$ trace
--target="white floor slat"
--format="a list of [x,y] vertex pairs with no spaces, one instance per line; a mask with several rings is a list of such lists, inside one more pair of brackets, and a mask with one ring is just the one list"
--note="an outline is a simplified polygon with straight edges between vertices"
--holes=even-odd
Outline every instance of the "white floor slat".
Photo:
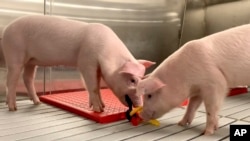
[[72,122],[84,121],[80,118],[74,117],[69,118],[59,119],[55,121],[50,121],[36,124],[26,125],[28,126],[23,126],[16,128],[5,129],[1,131],[1,135],[0,136],[3,136],[16,134],[25,132],[30,131],[36,130],[44,128],[49,128],[53,126],[58,126],[63,124],[74,123]]
[[48,114],[55,112],[57,112],[60,110],[51,108],[49,109],[42,109],[39,111],[40,110],[36,111],[27,112],[17,113],[17,114],[14,112],[6,112],[6,113],[3,117],[1,114],[0,118],[0,122],[2,120],[8,120],[9,122],[13,122],[17,120],[18,119],[22,118],[23,120],[25,119],[29,119],[33,117],[34,116],[40,116]]
[[[184,131],[179,133],[172,136],[167,137],[159,140],[160,141],[165,141],[169,140],[167,141],[175,140],[182,141],[189,140],[193,138],[200,137],[203,132],[205,128],[206,124],[205,118],[204,120],[205,122],[202,124],[194,127],[189,130]],[[233,122],[235,120],[226,118],[221,118],[220,121],[220,125],[219,125],[220,127]],[[227,135],[220,137],[221,138],[226,136]],[[215,134],[217,135],[220,133],[216,134],[218,133]]]
[[[64,137],[76,135],[75,136],[74,138],[77,138],[78,135],[76,134],[80,134],[80,136],[79,138],[83,138],[82,137],[80,137],[85,135],[85,129],[70,129],[66,131],[62,131],[54,133],[48,134],[49,135],[44,135],[40,137],[41,136],[33,138],[29,139],[31,140],[40,138],[39,139],[39,140],[54,139],[56,139]],[[182,108],[178,109],[175,109],[175,110],[170,113],[172,114],[167,114],[163,117],[170,117],[179,115],[183,115],[183,110]],[[131,125],[128,123],[124,124],[127,126],[128,125],[130,129]],[[87,133],[86,134],[87,134],[92,136],[92,132],[91,134]],[[71,131],[74,130],[74,132]],[[181,110],[182,112],[180,112]],[[91,128],[93,128],[92,126]],[[104,130],[106,130],[105,128]]]
[[66,113],[64,114],[60,114],[60,112],[58,112],[53,114],[56,114],[56,116],[53,116],[53,115],[41,118],[37,116],[38,118],[36,119],[32,118],[32,120],[28,120],[16,122],[7,123],[3,124],[0,124],[0,131],[3,130],[8,129],[21,127],[31,125],[37,124],[41,123],[52,122],[62,119],[75,117],[75,115],[70,114]]
[[57,132],[62,130],[71,129],[69,128],[74,128],[82,126],[86,126],[86,125],[90,124],[90,121],[86,120],[81,120],[79,121],[67,123],[62,123],[64,124],[54,126],[52,125],[49,127],[45,128],[41,127],[40,129],[37,129],[35,126],[33,130],[31,128],[29,132],[24,132],[11,135],[0,137],[0,140],[7,141],[14,140],[12,139],[19,140],[27,138],[30,138],[35,136],[44,135],[48,134],[52,132]]
[[161,117],[159,120],[162,126],[158,127],[147,124],[141,124],[138,126],[133,126],[126,120],[121,121],[108,124],[99,124],[79,116],[49,105],[43,104],[36,106],[29,100],[17,101],[18,111],[14,112],[10,112],[5,104],[6,103],[0,103],[0,141],[12,141],[16,140],[29,141],[49,141],[53,140],[64,141],[82,141],[86,140],[99,141],[109,140],[139,141],[166,140],[183,141],[187,140],[202,141],[229,141],[229,126],[231,123],[236,124],[250,124],[250,93],[231,97],[227,97],[222,107],[220,114],[222,116],[219,121],[220,127],[215,133],[215,135],[209,136],[200,135],[205,127],[206,119],[204,107],[200,107],[193,122],[189,127],[182,127],[177,125],[177,121],[181,120],[186,110],[185,108],[177,108]]
[[228,117],[236,119],[242,119],[248,117],[250,113],[250,106],[249,109],[238,112],[234,114],[228,116]]
[[[102,139],[107,140],[116,140],[137,141],[141,140],[145,141],[158,139],[169,134],[169,135],[183,130],[187,130],[189,128],[178,126],[177,123],[181,117],[180,115],[179,117],[175,117],[167,119],[166,120],[162,126],[163,127],[152,127],[149,125],[145,127],[136,128],[131,130],[121,132],[107,136],[91,139],[94,141],[102,141]],[[202,116],[197,118],[197,122],[194,123],[191,127],[196,125],[203,121],[204,121],[204,116]]]
[[[192,140],[193,141],[211,141],[220,140],[228,136],[229,136],[229,128],[230,130],[229,126],[230,126],[229,124],[227,125],[226,126],[221,128],[217,130],[215,134],[212,136],[201,136]],[[234,121],[234,122],[230,124],[248,124],[247,122],[239,121]]]
[[222,140],[219,141],[230,141],[230,138],[228,137]]
[[36,114],[37,111],[38,113],[42,111],[41,110],[51,109],[55,111],[56,110],[60,110],[55,108],[44,104],[39,105],[35,105],[31,104],[33,105],[27,105],[22,107],[22,109],[18,109],[17,111],[10,111],[6,108],[7,109],[2,109],[2,111],[0,111],[0,116],[2,117],[7,116],[5,117],[13,116],[11,115],[19,116],[19,112],[21,114],[26,114],[24,113],[30,114],[32,112],[34,114]]
[[0,121],[0,126],[1,124],[16,123],[22,122],[24,121],[37,120],[48,117],[59,115],[63,114],[67,114],[67,112],[63,111],[57,111],[55,112],[51,112],[43,113],[36,115],[32,115],[24,117],[10,118],[9,120],[8,118],[2,119]]
[[245,120],[243,121],[250,122],[250,115],[242,120]]
[[[86,126],[82,126],[68,129],[59,131],[57,132],[52,132],[48,134],[44,135],[36,136],[22,140],[25,141],[41,141],[54,140],[58,140],[60,141],[64,139],[65,138],[70,137],[81,134],[90,133],[97,131],[95,130],[100,130],[104,129],[105,130],[111,127],[119,127],[119,125],[124,124],[128,125],[128,123],[124,121],[120,121],[122,122],[117,122],[110,124],[97,124],[99,123],[91,124]],[[83,138],[79,139],[82,140],[83,140]],[[95,135],[93,136],[97,136],[99,135]]]
[[[31,104],[31,101],[29,100],[20,100],[22,101],[17,101],[17,105],[19,106],[20,105],[27,105],[27,101],[29,101]],[[6,106],[6,103],[5,102],[1,102],[0,105],[0,107],[5,106]]]
[[[231,109],[231,108],[239,106],[244,104],[249,103],[249,100],[246,99],[250,99],[250,97],[246,97],[244,98],[242,97],[241,99],[237,99],[237,96],[231,96],[233,97],[228,97],[229,100],[229,98],[232,99],[232,102],[228,103],[225,103],[225,101],[221,108],[221,110]],[[248,96],[248,94],[244,94],[244,95]]]
[[226,116],[228,116],[234,113],[238,113],[237,112],[245,110],[250,108],[250,101],[249,103],[245,103],[241,105],[234,107],[224,110],[221,111],[219,115]]
[[[231,109],[231,108],[242,105],[243,104],[249,103],[250,102],[249,100],[247,101],[246,99],[250,99],[250,94],[241,94],[241,95],[226,97],[224,101],[222,107],[221,105],[221,110]],[[197,110],[200,111],[205,112],[205,108],[203,103],[202,106]]]
[[[117,127],[107,127],[107,128],[94,131],[90,132],[85,132],[84,134],[84,132],[80,134],[76,134],[72,137],[67,137],[63,139],[59,139],[60,141],[63,140],[80,140],[84,138],[86,140],[93,138],[97,138],[99,136],[103,136],[111,134],[118,132],[129,130],[132,128],[136,128],[138,127],[134,127],[127,122],[123,123],[125,124],[117,125]],[[164,119],[169,118],[183,114],[183,109],[177,109],[173,111],[172,110],[171,114],[167,114],[163,117],[160,119],[159,120],[161,123]],[[152,128],[152,125],[149,126]],[[53,135],[50,136],[53,138],[52,136],[55,136]]]

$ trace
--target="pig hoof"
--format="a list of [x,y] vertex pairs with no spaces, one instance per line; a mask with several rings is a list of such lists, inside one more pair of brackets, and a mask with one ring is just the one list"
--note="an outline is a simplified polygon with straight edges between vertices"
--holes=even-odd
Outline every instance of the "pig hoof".
[[9,102],[8,101],[8,105],[9,111],[16,111],[17,109],[16,103],[14,102],[15,103]]
[[93,109],[95,112],[100,113],[104,111],[101,109]]
[[180,126],[185,126],[185,127],[190,125],[190,122],[185,121],[181,121],[177,124]]
[[104,111],[103,108],[93,108],[93,111],[98,112],[99,112],[99,113]]
[[39,101],[33,101],[34,105],[40,105],[42,103]]
[[11,107],[10,106],[9,111],[16,111],[18,109],[15,107]]
[[35,105],[37,105],[41,104],[40,100],[38,99],[34,99],[32,100]]
[[204,133],[204,135],[209,136],[209,135],[213,135],[214,134],[214,130],[206,130]]
[[105,108],[105,105],[102,101],[102,108]]
[[94,103],[90,102],[90,106],[89,104],[90,108],[92,107],[93,111],[98,112],[103,112],[104,110],[105,105],[104,104],[101,100],[100,102],[96,102]]

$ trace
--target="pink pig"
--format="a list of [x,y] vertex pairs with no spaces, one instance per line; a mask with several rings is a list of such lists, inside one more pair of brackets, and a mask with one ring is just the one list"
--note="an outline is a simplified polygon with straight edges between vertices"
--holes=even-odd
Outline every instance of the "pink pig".
[[148,67],[155,63],[144,60],[136,60],[115,33],[108,27],[104,25],[96,23],[87,23],[49,16],[36,15],[34,16],[28,16],[17,19],[6,27],[3,34],[2,47],[8,70],[7,79],[7,103],[10,111],[16,110],[16,87],[21,71],[24,70],[23,75],[23,79],[29,95],[35,104],[39,104],[40,102],[35,90],[34,83],[35,70],[37,65],[42,66],[53,66],[58,65],[73,66],[78,68],[84,78],[87,89],[89,93],[89,105],[95,112],[103,112],[104,104],[100,96],[100,78],[102,77],[118,98],[124,105],[128,105],[125,101],[125,94],[129,95],[132,100],[134,106],[140,106],[142,103],[140,96],[135,95],[137,82],[145,74],[145,67]]
[[191,41],[187,43],[161,63],[154,71],[138,83],[137,88],[137,94],[143,94],[143,110],[140,115],[145,120],[147,120],[160,117],[174,108],[179,106],[185,99],[190,98],[190,102],[187,109],[186,113],[183,118],[178,124],[183,126],[190,124],[194,117],[196,111],[202,102],[204,102],[207,115],[207,124],[204,133],[207,135],[213,134],[218,127],[218,113],[225,97],[228,93],[230,88],[242,85],[250,85],[250,25],[244,25],[238,27],[232,28],[203,38],[198,40]]

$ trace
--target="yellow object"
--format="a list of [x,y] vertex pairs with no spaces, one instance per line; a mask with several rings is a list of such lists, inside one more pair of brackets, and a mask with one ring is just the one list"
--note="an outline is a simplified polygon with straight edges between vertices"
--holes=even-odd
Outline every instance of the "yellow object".
[[139,114],[142,110],[142,107],[135,107],[137,108],[132,108],[134,109],[130,112],[130,116],[132,116],[136,113],[139,112]]
[[155,119],[151,119],[150,121],[149,119],[149,123],[156,126],[160,126],[160,122],[159,121]]
[[[132,116],[136,113],[140,113],[142,111],[142,107],[135,107],[137,108],[132,108],[134,109],[130,112],[130,116]],[[152,119],[148,121],[149,123],[156,126],[160,126],[160,122],[159,121],[155,119]]]

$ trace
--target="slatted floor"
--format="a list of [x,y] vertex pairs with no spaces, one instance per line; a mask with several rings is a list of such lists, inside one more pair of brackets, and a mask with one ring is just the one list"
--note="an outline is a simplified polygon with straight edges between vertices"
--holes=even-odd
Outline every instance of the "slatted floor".
[[5,104],[0,102],[0,141],[10,141],[14,140],[31,141],[48,141],[52,140],[65,141],[83,141],[87,140],[100,141],[113,141],[117,140],[128,141],[149,141],[154,140],[165,141],[163,140],[174,141],[188,140],[197,141],[213,141],[218,140],[225,141],[229,141],[229,124],[250,124],[250,94],[244,94],[227,98],[222,108],[220,115],[220,127],[213,136],[203,136],[201,133],[205,126],[205,120],[204,107],[202,106],[197,113],[195,119],[190,127],[186,128],[175,125],[182,117],[185,111],[183,108],[178,108],[165,115],[165,116],[159,119],[161,126],[157,127],[147,124],[142,124],[136,127],[133,126],[125,120],[109,124],[100,124],[59,109],[46,104],[42,104],[38,106],[32,105],[31,101],[27,100],[18,101],[18,111],[14,112],[9,112]]

